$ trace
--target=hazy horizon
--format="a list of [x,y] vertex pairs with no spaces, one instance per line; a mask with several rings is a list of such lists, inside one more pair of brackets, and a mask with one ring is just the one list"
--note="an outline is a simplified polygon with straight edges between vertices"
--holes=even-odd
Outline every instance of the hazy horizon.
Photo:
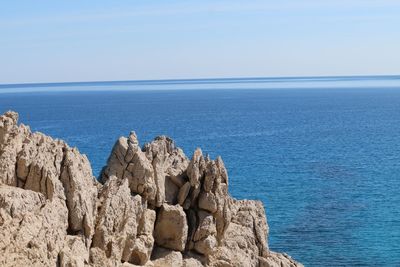
[[181,79],[232,77],[350,76],[357,75],[395,75],[400,73],[399,35],[394,34],[400,24],[400,2],[389,0],[378,1],[366,0],[352,0],[344,2],[307,0],[299,2],[285,0],[278,3],[271,1],[213,1],[191,2],[170,1],[166,2],[146,1],[125,1],[111,2],[102,0],[78,2],[44,0],[39,2],[22,1],[2,3],[0,11],[0,33],[2,37],[0,44],[0,84],[136,80]]
[[153,80],[135,80],[113,81],[93,81],[71,82],[43,83],[2,84],[0,84],[0,94],[14,93],[51,92],[93,92],[108,91],[110,92],[145,91],[207,90],[250,90],[289,89],[344,89],[357,88],[362,90],[392,88],[398,89],[400,82],[400,75],[386,75],[384,76],[317,76],[312,77],[308,76],[296,77],[256,77],[196,79],[175,79]]
[[400,74],[382,74],[380,75],[330,75],[308,76],[276,76],[254,77],[216,77],[182,78],[160,79],[137,79],[115,80],[81,80],[71,81],[35,82],[9,83],[0,83],[0,87],[27,86],[29,87],[32,86],[61,85],[72,86],[75,84],[79,85],[83,84],[94,84],[123,83],[165,83],[171,83],[185,81],[189,82],[194,81],[202,82],[203,81],[224,81],[228,82],[237,80],[243,82],[243,80],[250,81],[259,80],[259,79],[267,81],[268,80],[274,81],[275,80],[300,80],[313,79],[317,80],[322,79],[347,79],[351,80],[356,79],[377,78],[400,79]]

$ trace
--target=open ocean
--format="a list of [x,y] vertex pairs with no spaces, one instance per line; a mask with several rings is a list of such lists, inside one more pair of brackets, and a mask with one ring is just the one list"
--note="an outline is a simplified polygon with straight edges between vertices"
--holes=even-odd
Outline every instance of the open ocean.
[[270,229],[269,245],[272,250],[285,252],[307,266],[400,266],[400,76],[372,76],[368,77],[323,77],[141,81],[105,82],[64,84],[0,85],[0,113],[12,109],[20,113],[20,122],[30,125],[32,129],[65,140],[87,155],[92,164],[94,175],[98,175],[118,137],[135,130],[142,145],[158,135],[167,135],[173,138],[190,159],[195,148],[200,147],[213,158],[220,154],[228,170],[231,194],[235,197],[262,200],[265,205]]

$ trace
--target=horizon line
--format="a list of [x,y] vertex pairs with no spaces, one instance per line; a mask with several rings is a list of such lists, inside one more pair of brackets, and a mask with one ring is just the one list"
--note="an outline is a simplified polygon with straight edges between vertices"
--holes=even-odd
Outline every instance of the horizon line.
[[47,87],[82,86],[89,86],[126,85],[134,84],[139,85],[151,85],[174,84],[188,83],[195,84],[229,83],[234,83],[246,81],[250,83],[261,83],[276,82],[322,80],[326,81],[333,80],[356,80],[361,79],[365,80],[372,79],[385,79],[389,78],[396,79],[400,79],[400,74],[390,74],[388,75],[334,75],[330,76],[326,75],[316,76],[280,76],[236,77],[200,78],[186,78],[178,79],[180,78],[168,79],[149,79],[127,80],[79,81],[55,82],[38,82],[16,83],[8,83],[0,84],[0,88],[15,88],[38,87]]

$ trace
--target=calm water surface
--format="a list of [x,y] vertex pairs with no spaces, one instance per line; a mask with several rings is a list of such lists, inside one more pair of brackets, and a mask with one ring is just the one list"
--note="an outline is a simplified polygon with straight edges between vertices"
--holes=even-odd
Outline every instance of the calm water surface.
[[265,82],[251,83],[247,81],[220,84],[211,80],[206,84],[182,82],[178,84],[109,84],[45,86],[13,88],[4,86],[0,90],[0,113],[12,109],[20,112],[20,120],[33,129],[67,141],[72,146],[76,146],[90,158],[96,176],[104,164],[115,140],[122,135],[128,135],[130,130],[135,130],[142,144],[159,135],[170,135],[189,157],[197,146],[213,157],[221,154],[229,173],[231,194],[237,198],[258,199],[264,201],[270,227],[270,246],[273,250],[286,252],[307,266],[400,266],[400,82],[398,78],[387,78],[383,82],[373,78],[354,81],[321,80]]

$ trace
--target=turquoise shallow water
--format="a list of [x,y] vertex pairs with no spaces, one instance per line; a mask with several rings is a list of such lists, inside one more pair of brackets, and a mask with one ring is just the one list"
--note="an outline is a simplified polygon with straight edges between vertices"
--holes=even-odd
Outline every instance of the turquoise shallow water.
[[104,164],[115,140],[122,135],[127,135],[131,129],[136,131],[142,144],[161,134],[170,135],[189,157],[197,146],[213,157],[221,155],[228,169],[231,193],[234,197],[262,200],[266,207],[270,228],[270,246],[273,250],[284,251],[308,266],[400,266],[400,81],[398,77],[343,79],[337,78],[298,80],[217,82],[211,79],[207,82],[123,83],[23,86],[0,86],[0,113],[12,108],[20,113],[20,120],[35,130],[63,139],[89,156],[96,176]]

